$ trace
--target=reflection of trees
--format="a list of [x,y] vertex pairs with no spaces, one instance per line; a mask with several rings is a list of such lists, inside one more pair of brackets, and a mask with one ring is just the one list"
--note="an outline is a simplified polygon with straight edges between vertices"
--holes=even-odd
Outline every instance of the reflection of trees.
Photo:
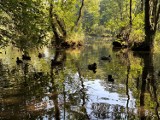
[[[43,94],[46,92],[46,88],[48,84],[48,77],[45,73],[41,73],[41,74],[34,69],[29,63],[26,62],[21,65],[11,67],[4,65],[5,64],[0,65],[2,67],[0,70],[4,71],[0,73],[2,73],[1,78],[5,79],[2,83],[6,85],[4,86],[2,86],[3,92],[4,92],[1,97],[2,97],[2,102],[0,99],[0,106],[3,105],[0,110],[0,116],[1,116],[8,119],[14,118],[17,119],[30,119],[30,118],[34,119],[38,116],[35,115],[35,113],[40,115],[40,113],[37,113],[35,112],[46,108],[46,104],[48,104],[47,102],[42,100],[45,95]],[[1,82],[0,84],[1,86]]]
[[[54,104],[55,108],[54,114],[55,113],[54,115],[56,120],[60,120],[60,112],[58,104],[58,94],[57,87],[56,87],[54,79],[55,79],[53,75],[53,68],[51,71],[51,77],[50,75],[51,78],[52,88],[50,88],[50,90],[52,94],[51,99],[53,99]],[[53,92],[52,93],[52,91],[53,91]]]
[[81,71],[77,62],[76,65],[79,77],[81,84],[82,89],[80,91],[82,95],[82,108],[81,109],[84,114],[84,118],[87,119],[89,119],[89,117],[87,113],[86,106],[85,108],[86,100],[86,95],[85,90],[84,86],[85,88],[83,80],[81,73]]
[[[50,75],[51,79],[52,87],[50,87],[50,90],[52,94],[51,99],[53,99],[54,104],[55,108],[54,115],[56,120],[60,120],[60,112],[58,100],[58,89],[56,83],[55,85],[55,80],[56,80],[59,75],[60,77],[59,71],[62,70],[63,70],[65,59],[66,61],[66,55],[65,51],[57,49],[56,50],[55,55],[53,60],[51,62],[51,71]],[[58,87],[60,87],[59,85]]]
[[82,76],[82,72],[78,61],[73,60],[72,62],[75,67],[75,70],[77,73],[75,77],[76,78],[72,77],[75,75],[75,73],[73,73],[74,75],[68,75],[66,81],[65,80],[66,92],[66,98],[65,96],[66,100],[65,107],[67,112],[66,117],[66,119],[77,119],[77,120],[81,119],[88,120],[89,118],[88,114],[87,113],[86,104],[86,100],[87,98],[85,89],[84,80]]
[[152,100],[152,101],[156,103],[155,109],[155,113],[156,113],[158,119],[159,119],[158,110],[159,104],[157,99],[157,95],[156,91],[157,91],[155,78],[154,75],[153,57],[153,53],[142,53],[144,54],[140,54],[140,58],[141,56],[144,62],[144,65],[142,75],[142,83],[141,87],[140,100],[140,116],[142,120],[147,119],[146,115],[145,114],[145,103],[150,102],[145,98],[145,94],[147,91],[145,90],[148,90],[150,94],[150,96]]
[[128,83],[129,79],[130,69],[130,61],[128,53],[129,55],[128,50],[128,48],[126,54],[127,62],[127,73],[126,86],[126,93],[127,97],[128,97],[126,106],[127,108],[127,114],[128,112],[128,107],[130,98],[129,93]]

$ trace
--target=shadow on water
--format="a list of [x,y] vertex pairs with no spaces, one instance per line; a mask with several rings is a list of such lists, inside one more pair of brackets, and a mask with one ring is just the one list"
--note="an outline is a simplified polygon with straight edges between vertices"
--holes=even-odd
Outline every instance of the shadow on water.
[[[7,54],[2,50],[2,54],[0,54],[0,119],[44,119],[67,120],[87,120],[102,119],[106,120],[119,119],[159,119],[159,96],[160,98],[159,89],[159,75],[158,77],[159,69],[158,54],[140,53],[142,54],[134,53],[126,49],[112,52],[110,43],[103,44],[108,40],[102,40],[98,38],[94,40],[88,40],[84,49],[80,50],[65,50],[49,48],[44,48],[40,50],[34,50],[28,51],[31,58],[31,60],[25,60],[20,64],[16,64],[16,58],[21,57],[23,53],[20,52],[15,48],[10,47],[6,48]],[[94,64],[92,63],[96,63],[96,73],[88,69],[88,65]],[[111,55],[112,59],[111,61],[101,60],[101,56],[107,56]],[[39,59],[39,51],[45,55]],[[112,76],[114,82],[109,80],[108,81],[108,76]]]

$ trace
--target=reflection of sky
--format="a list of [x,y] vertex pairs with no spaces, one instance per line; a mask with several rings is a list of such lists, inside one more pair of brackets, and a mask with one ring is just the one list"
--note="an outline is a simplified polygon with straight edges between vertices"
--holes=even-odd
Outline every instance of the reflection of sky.
[[[105,86],[102,86],[101,83],[103,81],[99,80],[95,80],[93,81],[89,81],[84,83],[87,89],[87,95],[89,96],[89,100],[87,104],[87,108],[91,108],[91,104],[94,103],[104,103],[112,105],[118,105],[126,107],[127,105],[127,98],[128,100],[127,96],[121,95],[115,92],[112,92],[112,93],[108,91],[106,91]],[[135,100],[132,95],[130,91],[129,94],[130,98],[128,106],[130,108],[135,108]],[[88,110],[89,113],[92,111]]]

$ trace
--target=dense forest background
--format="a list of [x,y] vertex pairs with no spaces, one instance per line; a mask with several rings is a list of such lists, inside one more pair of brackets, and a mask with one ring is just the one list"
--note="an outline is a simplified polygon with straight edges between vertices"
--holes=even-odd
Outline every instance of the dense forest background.
[[[36,47],[50,43],[55,43],[59,44],[65,41],[73,41],[79,44],[83,43],[83,39],[85,35],[100,36],[112,36],[116,37],[116,43],[113,43],[117,46],[118,41],[118,47],[128,46],[136,50],[139,50],[139,48],[145,48],[141,50],[152,50],[153,46],[158,44],[160,35],[159,34],[159,15],[160,9],[158,0],[96,0],[92,1],[88,0],[26,0],[28,1],[20,0],[1,0],[0,3],[0,36],[1,40],[0,42],[1,46],[5,46],[11,43],[14,45],[23,49],[27,48],[27,46],[36,46]],[[156,49],[159,46],[155,46]]]

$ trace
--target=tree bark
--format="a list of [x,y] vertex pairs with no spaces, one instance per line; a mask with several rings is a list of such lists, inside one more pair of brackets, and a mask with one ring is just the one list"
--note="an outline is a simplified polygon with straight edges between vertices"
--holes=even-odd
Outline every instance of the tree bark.
[[[153,1],[147,0],[145,0],[145,42],[144,42],[147,48],[148,46],[149,50],[149,51],[153,51],[154,43],[155,34],[156,34],[157,25],[159,18],[160,9],[160,5],[157,0]],[[151,7],[150,3],[153,2],[153,6],[151,10],[150,6]],[[157,7],[157,3],[158,5],[158,10]]]
[[151,0],[145,0],[145,36],[146,34],[145,39],[145,43],[146,47],[149,47],[149,49],[151,45],[153,41],[152,42],[151,34],[152,30],[151,32],[150,18],[150,16],[149,11],[150,13],[150,8],[149,1]]
[[60,47],[61,43],[65,42],[65,41],[67,34],[64,23],[62,20],[61,21],[57,14],[53,12],[53,7],[54,9],[53,4],[51,0],[50,5],[49,13],[50,21],[51,25],[53,33],[54,33],[55,39],[55,43],[58,47],[59,45]]
[[57,29],[55,23],[53,19],[53,15],[52,10],[53,12],[53,5],[51,1],[50,6],[49,13],[50,21],[53,33],[54,33],[55,37],[55,39],[59,39],[59,35],[56,29]]

